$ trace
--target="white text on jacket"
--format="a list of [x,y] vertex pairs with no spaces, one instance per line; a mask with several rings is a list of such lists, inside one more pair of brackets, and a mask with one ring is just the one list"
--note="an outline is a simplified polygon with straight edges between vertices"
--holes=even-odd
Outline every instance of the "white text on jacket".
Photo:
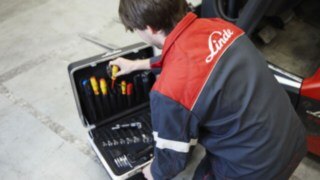
[[223,46],[227,44],[227,43],[230,39],[234,33],[234,32],[229,29],[225,29],[221,32],[222,31],[215,31],[210,34],[208,41],[208,45],[211,53],[206,59],[206,63],[210,63],[218,53],[223,47]]

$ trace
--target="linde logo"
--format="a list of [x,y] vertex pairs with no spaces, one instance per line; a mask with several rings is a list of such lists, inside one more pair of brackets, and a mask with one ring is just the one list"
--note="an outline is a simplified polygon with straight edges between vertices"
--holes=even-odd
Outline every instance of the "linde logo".
[[216,55],[230,39],[234,33],[234,32],[229,29],[225,29],[221,31],[215,31],[210,34],[208,41],[208,45],[211,53],[206,59],[206,63],[210,63],[214,58]]

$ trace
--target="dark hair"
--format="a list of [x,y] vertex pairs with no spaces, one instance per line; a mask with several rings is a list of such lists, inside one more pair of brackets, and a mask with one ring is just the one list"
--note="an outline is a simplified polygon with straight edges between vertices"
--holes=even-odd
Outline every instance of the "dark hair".
[[132,31],[135,29],[144,30],[149,26],[156,30],[163,30],[166,35],[170,33],[179,21],[186,15],[187,11],[187,4],[185,0],[120,0],[119,13],[120,18],[126,29]]

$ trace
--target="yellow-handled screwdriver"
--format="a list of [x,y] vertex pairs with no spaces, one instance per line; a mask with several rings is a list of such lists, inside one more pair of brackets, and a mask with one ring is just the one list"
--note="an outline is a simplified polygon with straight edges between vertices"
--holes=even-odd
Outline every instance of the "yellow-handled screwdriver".
[[101,78],[100,81],[100,88],[103,95],[107,95],[108,93],[107,83],[105,79],[103,78]]
[[91,79],[90,80],[91,86],[95,95],[99,95],[100,93],[99,92],[99,88],[98,83],[96,79],[97,78],[93,76],[89,78]]
[[116,75],[119,71],[119,67],[115,65],[112,66],[111,74],[112,76],[111,75],[112,83],[112,88],[113,90],[114,86],[116,79]]
[[106,78],[100,78],[99,83],[100,83],[100,87],[102,94],[103,105],[106,112],[105,111],[106,116],[111,114],[112,112],[111,107],[108,96],[108,85],[105,79]]
[[122,81],[121,84],[121,89],[122,95],[126,95],[127,89],[126,91],[127,87],[126,81]]
[[126,81],[122,80],[124,81],[121,81],[121,90],[122,98],[121,96],[122,102],[122,104],[125,109],[127,107],[127,103],[126,100],[127,102],[126,97],[127,89],[127,85]]
[[101,118],[104,116],[103,113],[102,105],[99,94],[100,96],[99,86],[98,82],[95,76],[91,76],[90,79],[91,86],[94,93],[94,99],[96,107],[96,110],[98,114],[98,117]]

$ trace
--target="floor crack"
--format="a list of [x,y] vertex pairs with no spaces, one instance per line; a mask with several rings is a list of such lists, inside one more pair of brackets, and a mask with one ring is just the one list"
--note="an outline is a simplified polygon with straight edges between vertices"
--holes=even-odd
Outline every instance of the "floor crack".
[[67,130],[66,128],[54,121],[49,117],[44,115],[36,110],[33,106],[24,100],[16,97],[2,84],[0,82],[0,94],[2,94],[14,104],[19,106],[20,107],[25,110],[37,119],[44,125],[64,140],[78,149],[79,151],[88,156],[93,160],[97,162],[98,162],[98,160],[95,154],[91,148],[89,147],[87,143],[78,138]]

